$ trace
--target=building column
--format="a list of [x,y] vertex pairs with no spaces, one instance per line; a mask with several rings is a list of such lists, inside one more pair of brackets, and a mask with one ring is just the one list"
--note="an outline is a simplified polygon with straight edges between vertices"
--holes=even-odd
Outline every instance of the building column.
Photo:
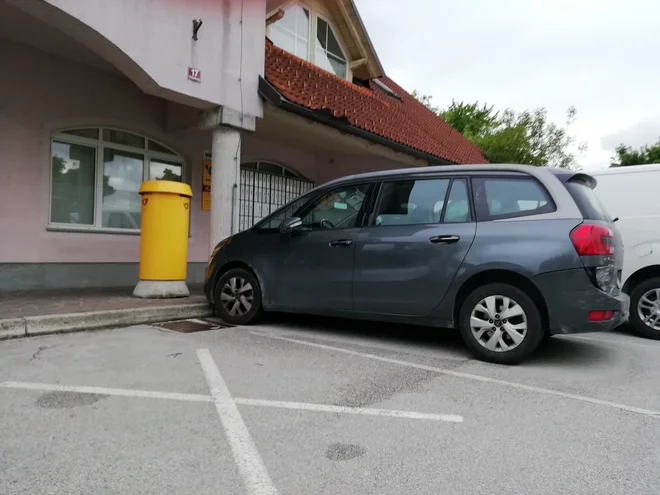
[[209,254],[221,240],[237,233],[239,229],[240,182],[241,146],[241,132],[254,132],[256,125],[256,116],[247,115],[225,107],[218,107],[203,114],[198,127],[212,131],[211,203],[210,224],[210,243]]
[[210,219],[210,250],[212,251],[218,242],[238,232],[240,184],[241,133],[238,129],[224,126],[213,129],[212,136],[211,210]]

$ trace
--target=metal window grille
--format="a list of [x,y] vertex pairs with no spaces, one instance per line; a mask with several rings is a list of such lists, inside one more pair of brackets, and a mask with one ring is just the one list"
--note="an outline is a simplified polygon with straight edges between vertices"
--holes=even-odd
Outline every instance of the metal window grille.
[[283,176],[247,169],[241,169],[240,186],[239,230],[244,231],[273,212],[314,187],[314,183],[302,179]]

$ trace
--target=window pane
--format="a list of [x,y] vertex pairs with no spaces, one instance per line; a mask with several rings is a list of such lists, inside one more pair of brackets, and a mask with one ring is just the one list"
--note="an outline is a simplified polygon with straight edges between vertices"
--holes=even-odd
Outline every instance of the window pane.
[[439,223],[441,216],[445,197],[449,182],[448,178],[431,180],[404,181],[385,183],[382,189],[381,198],[376,218],[376,225],[410,225],[432,223]]
[[283,175],[283,170],[280,166],[265,162],[259,162],[258,167],[259,171],[261,172],[273,174],[278,175]]
[[104,154],[103,200],[102,207],[103,227],[114,228],[139,229],[141,218],[141,200],[138,192],[143,179],[143,173],[144,159],[143,155],[105,148]]
[[270,26],[270,33],[269,37],[275,46],[277,46],[288,52],[295,54],[296,44],[296,38],[295,34],[291,31],[284,29],[280,28],[279,22]]
[[486,205],[486,216],[496,216],[516,214],[522,212],[532,214],[536,214],[554,211],[554,206],[544,190],[535,180],[523,179],[504,179],[487,178],[475,180],[475,201]]
[[322,49],[327,49],[328,30],[328,26],[327,22],[320,18],[316,18],[318,19],[317,24],[317,39],[319,44]]
[[51,154],[52,164],[51,223],[56,223],[94,225],[95,172],[96,154],[96,148],[53,141]]
[[309,41],[310,14],[308,10],[299,6],[295,6],[297,14],[296,21],[296,34],[301,38],[307,41]]
[[310,199],[307,195],[296,199],[283,208],[283,209],[276,212],[271,216],[264,219],[263,223],[258,225],[258,229],[278,229],[283,220],[284,220],[292,216]]
[[329,55],[328,57],[329,67],[326,68],[332,73],[342,78],[346,78],[346,73],[347,75],[346,69],[347,65],[346,62],[337,59]]
[[257,170],[257,163],[255,162],[253,162],[251,163],[242,164],[240,168],[252,170]]
[[300,39],[302,38],[296,38],[296,48],[294,54],[299,57],[307,61],[309,60],[309,43],[305,40]]
[[312,229],[351,228],[356,226],[359,212],[366,197],[369,187],[368,185],[358,185],[335,190],[323,195],[305,215],[303,219],[303,226]]
[[99,139],[99,128],[87,128],[83,129],[73,129],[61,132],[67,134],[73,135],[86,138],[95,139],[95,140]]
[[122,131],[107,129],[103,129],[103,140],[127,146],[130,146],[145,149],[145,139],[137,135]]
[[328,44],[327,48],[328,52],[345,61],[345,56],[333,31],[332,28],[328,28]]
[[459,180],[454,180],[448,200],[444,218],[444,222],[449,223],[467,222],[469,219],[469,205],[468,192],[466,180],[461,179]]
[[166,147],[159,144],[159,143],[149,140],[148,143],[148,149],[152,151],[174,155],[177,155],[177,153]]
[[150,178],[153,180],[164,180],[180,182],[182,181],[182,165],[179,163],[170,162],[162,160],[158,160],[152,159],[150,165]]

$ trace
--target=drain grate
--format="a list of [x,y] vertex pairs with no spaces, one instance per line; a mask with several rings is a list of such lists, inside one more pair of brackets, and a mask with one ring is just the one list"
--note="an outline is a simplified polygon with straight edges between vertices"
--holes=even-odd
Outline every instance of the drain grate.
[[178,321],[173,321],[157,325],[161,328],[182,333],[190,333],[213,330],[224,328],[231,328],[234,326],[217,321],[201,320],[180,320]]

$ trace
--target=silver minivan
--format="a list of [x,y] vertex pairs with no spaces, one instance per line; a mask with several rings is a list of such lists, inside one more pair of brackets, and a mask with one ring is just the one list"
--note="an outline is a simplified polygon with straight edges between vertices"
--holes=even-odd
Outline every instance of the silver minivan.
[[624,246],[613,222],[594,194],[595,179],[581,172],[519,165],[462,165],[404,169],[355,175],[331,181],[292,201],[247,230],[223,240],[215,247],[206,272],[205,294],[220,318],[234,325],[248,325],[266,311],[291,312],[417,324],[435,328],[458,328],[468,348],[482,360],[511,365],[529,357],[549,335],[605,331],[628,319],[629,299],[619,288]]

